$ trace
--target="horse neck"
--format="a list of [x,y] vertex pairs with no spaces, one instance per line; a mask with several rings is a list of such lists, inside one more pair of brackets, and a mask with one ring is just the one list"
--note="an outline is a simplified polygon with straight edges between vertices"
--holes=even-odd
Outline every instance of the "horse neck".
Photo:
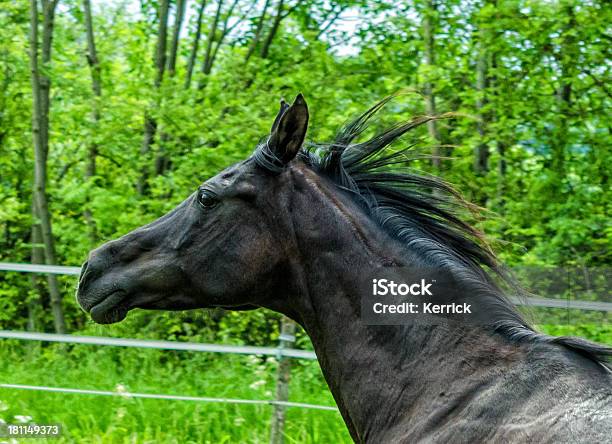
[[[390,272],[389,264],[406,263],[406,254],[399,245],[370,220],[348,199],[330,195],[334,192],[320,183],[318,192],[305,195],[293,203],[293,211],[296,216],[293,222],[299,257],[293,267],[296,294],[285,306],[276,308],[297,320],[310,336],[325,377],[353,437],[358,443],[377,435],[377,431],[388,429],[420,405],[424,411],[433,406],[430,390],[423,390],[423,381],[440,381],[443,385],[474,371],[466,367],[464,357],[481,352],[490,356],[492,349],[502,349],[489,334],[469,325],[423,322],[406,325],[368,326],[360,316],[361,295],[371,287],[363,285],[363,275],[381,266],[388,277],[396,273],[397,282],[402,282],[402,268]],[[474,350],[474,342],[481,345],[481,350]],[[439,387],[440,393],[448,390]]]

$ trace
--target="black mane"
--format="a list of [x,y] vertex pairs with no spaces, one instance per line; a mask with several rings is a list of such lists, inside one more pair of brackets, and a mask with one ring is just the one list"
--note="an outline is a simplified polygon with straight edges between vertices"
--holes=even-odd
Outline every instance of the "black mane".
[[[354,142],[367,128],[369,120],[393,97],[388,97],[343,127],[331,143],[309,143],[300,151],[300,158],[318,173],[332,179],[340,189],[351,194],[380,226],[412,250],[453,273],[474,290],[474,295],[491,307],[491,328],[513,341],[559,344],[609,368],[608,360],[612,353],[612,348],[574,337],[553,337],[536,332],[508,299],[496,281],[509,288],[521,298],[525,293],[505,268],[498,260],[480,232],[463,220],[462,216],[466,211],[474,213],[476,207],[465,201],[458,192],[440,178],[415,173],[409,169],[410,162],[416,159],[412,146],[386,151],[388,147],[406,133],[432,120],[445,117],[421,116],[393,127],[363,142]],[[264,142],[256,150],[253,156],[258,165],[272,173],[278,173],[285,167]]]

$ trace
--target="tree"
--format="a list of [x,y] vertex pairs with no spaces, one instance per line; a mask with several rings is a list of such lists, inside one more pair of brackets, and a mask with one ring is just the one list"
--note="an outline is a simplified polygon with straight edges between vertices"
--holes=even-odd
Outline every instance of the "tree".
[[[93,94],[91,120],[94,128],[98,131],[98,127],[100,120],[100,105],[102,92],[101,89],[101,72],[95,40],[92,17],[90,0],[83,0],[83,4],[85,23],[87,42],[87,61],[91,71],[92,89]],[[96,141],[97,131],[93,131],[89,145],[85,173],[85,180],[90,181],[96,174],[96,161],[98,153],[98,145]],[[96,225],[90,209],[86,207],[84,211],[84,217],[88,226],[92,245],[97,241]]]
[[234,0],[224,18],[222,27],[221,32],[213,51],[210,57],[209,66],[208,72],[210,72],[215,61],[219,50],[228,34],[235,28],[241,24],[246,16],[248,15],[255,5],[255,2],[252,2],[249,8],[247,8],[241,16],[237,18],[232,26],[229,26],[229,22],[233,15],[235,9],[239,2],[239,0]]
[[557,51],[553,50],[553,54],[559,66],[559,81],[555,93],[558,117],[551,156],[551,168],[558,173],[559,177],[564,177],[566,169],[566,152],[569,136],[569,120],[572,113],[572,95],[574,78],[576,74],[575,63],[580,54],[575,35],[577,26],[573,4],[567,3],[562,6],[564,15],[567,19],[566,24],[561,31],[561,40],[560,47]]
[[203,89],[206,85],[206,79],[210,74],[220,48],[223,44],[228,34],[235,28],[240,25],[246,16],[252,9],[257,2],[252,2],[250,6],[241,16],[236,18],[232,26],[229,26],[230,19],[233,18],[233,13],[240,0],[234,0],[225,14],[219,30],[219,23],[221,20],[223,4],[223,0],[220,0],[217,6],[215,15],[209,31],[206,48],[201,70],[202,76],[198,85],[198,89]]
[[202,0],[199,6],[198,13],[196,21],[196,27],[193,40],[192,47],[188,61],[187,70],[185,80],[184,89],[190,89],[191,81],[199,47],[203,17],[207,1],[206,0]]
[[[35,166],[34,171],[33,204],[34,231],[32,237],[33,243],[42,240],[44,255],[44,260],[47,265],[56,265],[55,247],[47,195],[47,161],[49,149],[49,120],[51,80],[47,73],[51,60],[51,52],[55,12],[58,0],[42,0],[43,26],[41,60],[45,71],[41,71],[39,64],[39,38],[38,33],[39,23],[38,16],[39,12],[37,0],[31,0],[30,23],[30,57],[32,100],[32,135],[34,150]],[[54,321],[55,331],[63,334],[66,330],[61,295],[56,277],[52,274],[48,274],[48,283],[50,295],[50,302]],[[37,245],[33,245],[32,258],[33,263],[41,260],[41,255]]]
[[[154,83],[156,108],[160,103],[159,92],[163,79],[166,65],[167,27],[169,7],[169,0],[160,0],[158,10],[158,30],[155,57],[155,65],[156,69]],[[157,121],[151,114],[151,110],[145,110],[143,139],[140,151],[141,158],[145,160],[148,154],[151,150],[157,128]],[[147,181],[149,173],[149,169],[146,164],[142,168],[140,177],[137,187],[138,193],[141,195],[145,194]]]
[[270,4],[270,0],[265,0],[264,6],[262,11],[257,21],[253,38],[245,57],[245,63],[247,63],[255,51],[260,40],[264,25],[266,17],[267,10]]
[[277,9],[271,27],[261,48],[260,54],[261,58],[267,58],[271,44],[277,32],[281,22],[281,21],[287,16],[283,14],[284,0],[279,0],[278,2]]
[[[173,80],[176,70],[176,63],[180,37],[180,33],[186,6],[186,0],[177,0],[175,18],[172,33],[172,41],[167,60],[167,65],[168,77]],[[167,144],[170,137],[168,133],[164,131],[160,131],[158,147],[157,153],[155,159],[155,174],[158,175],[164,174],[170,167],[170,161],[166,151],[167,151]]]
[[202,89],[205,85],[205,78],[210,72],[212,68],[212,50],[214,43],[218,25],[223,5],[223,0],[218,0],[216,11],[213,21],[210,27],[207,42],[205,53],[203,60],[201,69],[202,77],[198,85],[198,89]]
[[[492,42],[488,36],[487,21],[490,17],[485,16],[475,18],[478,27],[476,31],[476,101],[475,105],[478,113],[478,118],[477,129],[479,136],[479,141],[475,148],[474,155],[474,169],[477,174],[482,174],[488,171],[488,160],[490,155],[487,137],[487,132],[489,120],[489,113],[486,109],[487,105],[487,95],[490,82],[489,77],[489,48]],[[488,4],[486,1],[481,11],[480,11],[483,16],[483,9],[486,13]]]
[[[424,63],[427,69],[425,74],[426,78],[423,87],[424,97],[425,95],[426,113],[429,115],[436,115],[436,100],[434,92],[431,77],[436,65],[435,60],[435,47],[434,32],[436,13],[436,5],[435,0],[426,0],[422,14],[422,25],[424,52]],[[436,120],[430,120],[427,125],[430,136],[434,141],[434,146],[432,152],[432,163],[436,169],[440,169],[441,165],[440,147],[441,143],[441,138],[437,126]]]
[[175,73],[177,56],[179,44],[181,27],[184,17],[187,0],[177,0],[176,7],[176,12],[175,19],[173,27],[172,36],[172,41],[170,50],[168,58],[168,65],[167,67],[169,76],[173,77]]

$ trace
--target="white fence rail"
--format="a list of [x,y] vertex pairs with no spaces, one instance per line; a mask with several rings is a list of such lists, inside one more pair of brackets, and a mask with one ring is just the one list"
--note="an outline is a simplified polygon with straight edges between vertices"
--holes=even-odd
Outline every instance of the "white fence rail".
[[559,299],[545,298],[529,297],[522,300],[513,297],[512,302],[516,305],[522,305],[538,307],[585,310],[596,311],[604,311],[608,312],[612,311],[612,303],[597,301],[590,301],[570,299]]
[[21,272],[38,273],[49,274],[72,275],[80,275],[80,267],[68,266],[34,264],[12,263],[0,262],[0,271],[10,271]]
[[[594,301],[589,301],[570,299],[557,299],[547,298],[530,297],[522,299],[514,298],[511,301],[517,305],[525,305],[539,307],[586,310],[597,311],[612,311],[612,303],[608,302]],[[80,267],[67,266],[47,265],[12,263],[6,263],[0,262],[0,271],[6,271],[68,275],[80,275]]]
[[337,407],[287,401],[244,399],[207,397],[143,393],[138,393],[123,391],[110,391],[53,387],[33,385],[9,384],[0,383],[0,388],[37,391],[62,393],[120,397],[128,399],[133,398],[170,400],[221,403],[259,405],[267,405],[289,407],[294,407],[338,412]]
[[57,334],[0,330],[0,338],[55,342],[96,345],[129,347],[187,351],[253,355],[290,357],[292,358],[317,360],[315,353],[310,351],[287,348],[226,345],[186,342],[121,338],[90,336],[81,336],[65,334]]

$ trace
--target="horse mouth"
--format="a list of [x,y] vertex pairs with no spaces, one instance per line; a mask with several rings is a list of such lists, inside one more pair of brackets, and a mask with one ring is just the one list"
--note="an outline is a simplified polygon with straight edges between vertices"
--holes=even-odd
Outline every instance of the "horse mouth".
[[109,295],[99,302],[96,303],[88,310],[93,321],[99,324],[110,324],[122,321],[127,315],[129,308],[126,304],[123,303],[127,295],[125,291],[121,290],[117,290]]

